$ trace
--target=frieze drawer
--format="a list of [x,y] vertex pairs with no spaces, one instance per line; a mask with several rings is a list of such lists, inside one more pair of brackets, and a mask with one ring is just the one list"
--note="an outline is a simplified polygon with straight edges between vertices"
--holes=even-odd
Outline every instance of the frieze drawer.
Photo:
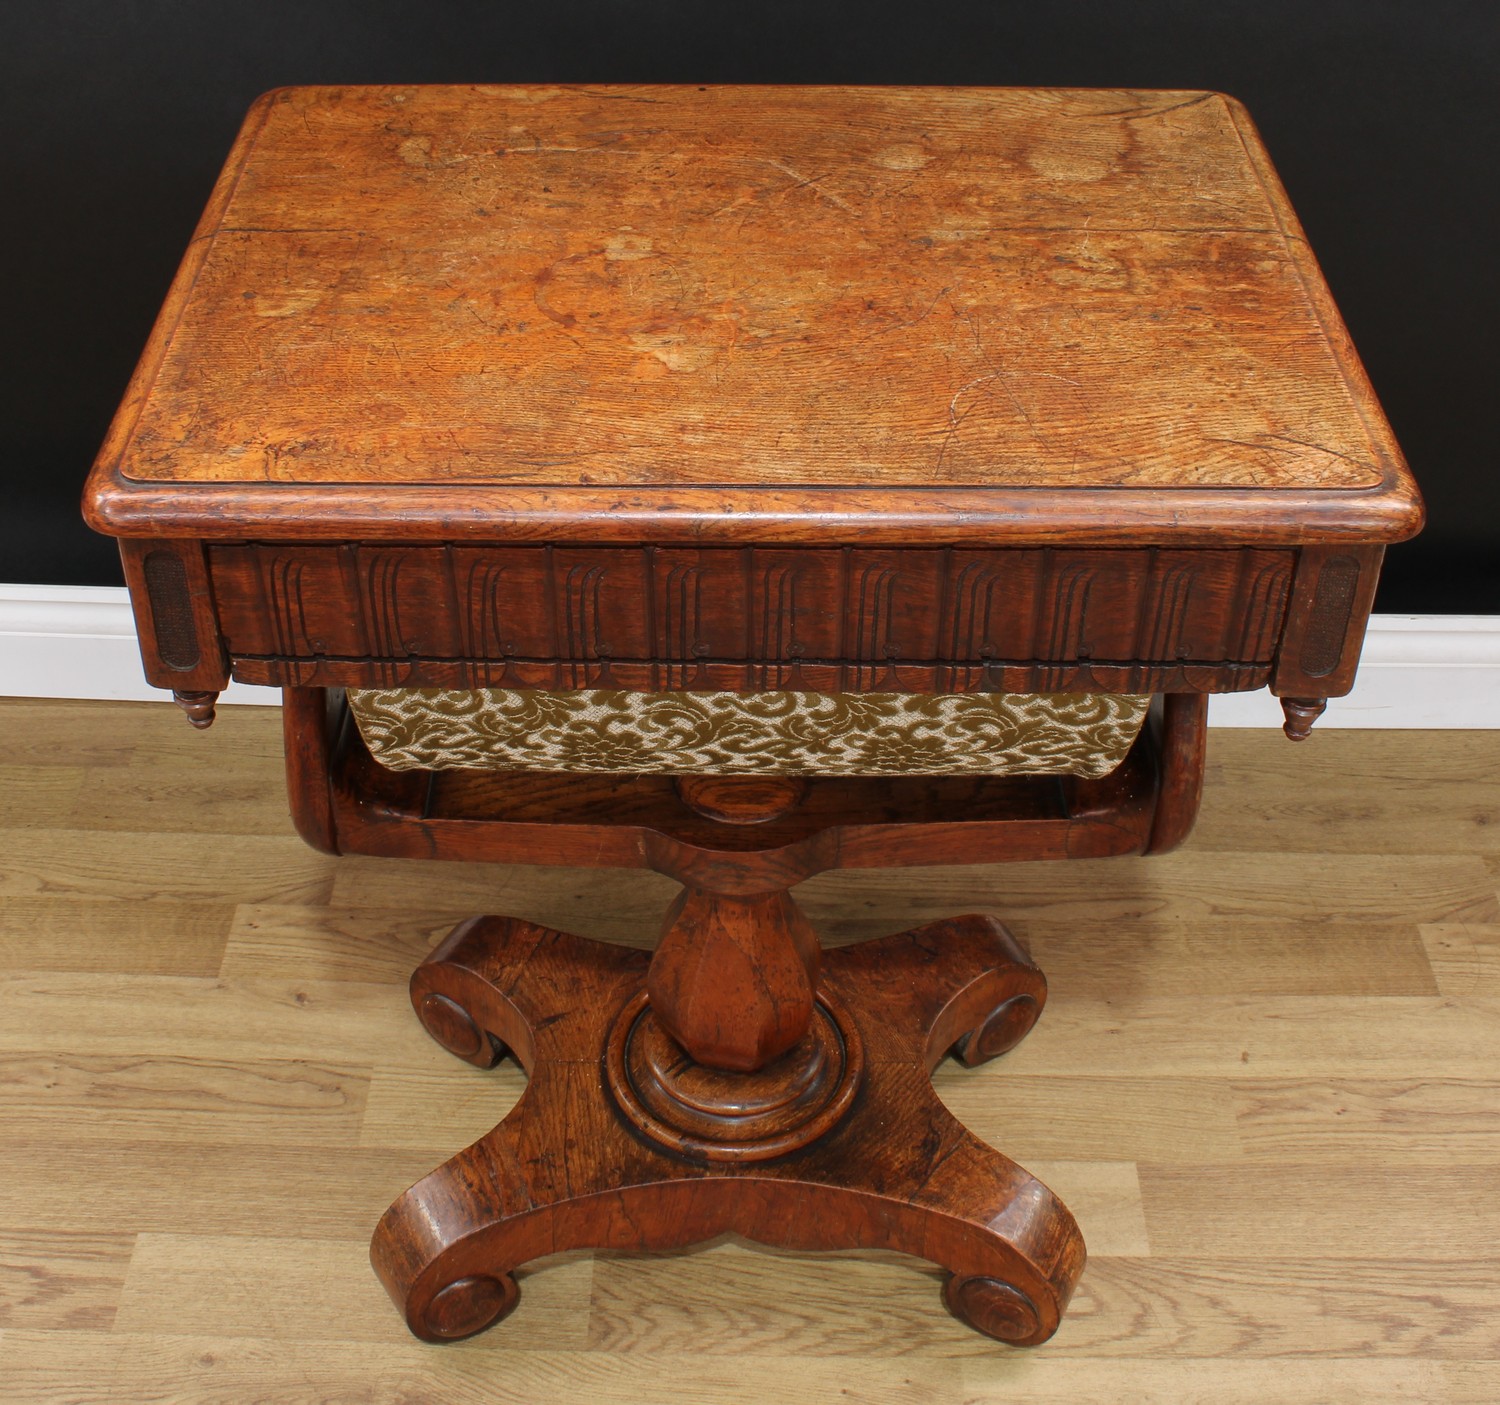
[[[362,543],[332,546],[250,544],[209,547],[209,562],[220,627],[237,675],[256,681],[290,681],[272,662],[329,665],[318,676],[333,682],[339,660],[388,661],[404,681],[454,684],[505,680],[516,686],[683,686],[697,677],[706,686],[829,686],[827,665],[838,667],[840,687],[976,687],[1006,665],[1218,666],[1262,681],[1279,640],[1296,553],[1282,549],[960,549],[656,548],[409,546]],[[945,665],[963,665],[951,678],[912,685],[905,674],[931,675]]]

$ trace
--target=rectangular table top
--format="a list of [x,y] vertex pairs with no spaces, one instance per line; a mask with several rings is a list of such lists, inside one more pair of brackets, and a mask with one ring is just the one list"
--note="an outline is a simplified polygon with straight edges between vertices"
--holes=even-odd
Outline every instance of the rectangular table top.
[[1243,109],[1214,92],[696,87],[300,87],[268,93],[251,111],[101,457],[87,498],[91,522],[116,535],[347,537],[352,534],[501,540],[1274,541],[1395,541],[1419,526],[1420,502],[1296,221]]

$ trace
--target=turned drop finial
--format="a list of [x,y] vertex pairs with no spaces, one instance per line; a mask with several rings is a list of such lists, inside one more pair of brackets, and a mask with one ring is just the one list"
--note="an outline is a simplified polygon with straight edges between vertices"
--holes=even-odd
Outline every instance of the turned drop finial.
[[1302,741],[1308,737],[1313,725],[1326,709],[1328,699],[1324,698],[1303,699],[1286,697],[1280,700],[1285,716],[1283,731],[1287,738],[1293,741]]
[[218,691],[173,691],[173,699],[186,715],[189,722],[196,729],[205,729],[212,725],[216,715],[215,705],[219,695]]

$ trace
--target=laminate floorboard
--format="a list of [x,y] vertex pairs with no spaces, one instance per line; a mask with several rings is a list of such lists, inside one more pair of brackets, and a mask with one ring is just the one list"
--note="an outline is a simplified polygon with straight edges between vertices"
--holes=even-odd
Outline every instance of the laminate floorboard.
[[978,1070],[941,1065],[935,1085],[958,1117],[1056,1188],[1080,1218],[1092,1255],[1070,1313],[1051,1343],[1025,1354],[979,1339],[943,1312],[933,1266],[892,1254],[800,1255],[725,1239],[672,1255],[564,1254],[526,1268],[517,1314],[474,1342],[435,1348],[410,1339],[367,1266],[368,1232],[396,1193],[502,1117],[525,1085],[513,1064],[485,1073],[454,1062],[421,1033],[404,998],[408,972],[458,918],[494,910],[637,946],[649,945],[675,885],[655,874],[325,858],[301,845],[284,814],[277,713],[233,707],[206,736],[191,734],[170,705],[0,701],[0,1013],[0,1402],[435,1402],[974,1405],[1019,1399],[1076,1402],[1486,1402],[1500,1393],[1500,733],[1320,732],[1295,749],[1273,732],[1214,731],[1202,822],[1182,851],[1161,859],[826,874],[798,891],[830,945],[976,909],[1007,919],[1050,976],[1052,999],[1037,1032],[1010,1057]]

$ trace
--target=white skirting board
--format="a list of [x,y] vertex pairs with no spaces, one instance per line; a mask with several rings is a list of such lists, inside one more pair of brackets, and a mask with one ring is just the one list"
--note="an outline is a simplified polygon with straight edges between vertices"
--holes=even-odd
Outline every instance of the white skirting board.
[[[1371,619],[1356,687],[1348,697],[1333,700],[1318,727],[1500,728],[1500,616],[1384,616]],[[143,700],[162,700],[165,694],[147,686],[142,677],[131,611],[124,588],[0,585],[0,696]],[[1219,695],[1209,711],[1213,725],[1237,727],[1280,726],[1280,705],[1263,690],[1255,693]],[[221,702],[277,705],[278,690],[231,684]]]

